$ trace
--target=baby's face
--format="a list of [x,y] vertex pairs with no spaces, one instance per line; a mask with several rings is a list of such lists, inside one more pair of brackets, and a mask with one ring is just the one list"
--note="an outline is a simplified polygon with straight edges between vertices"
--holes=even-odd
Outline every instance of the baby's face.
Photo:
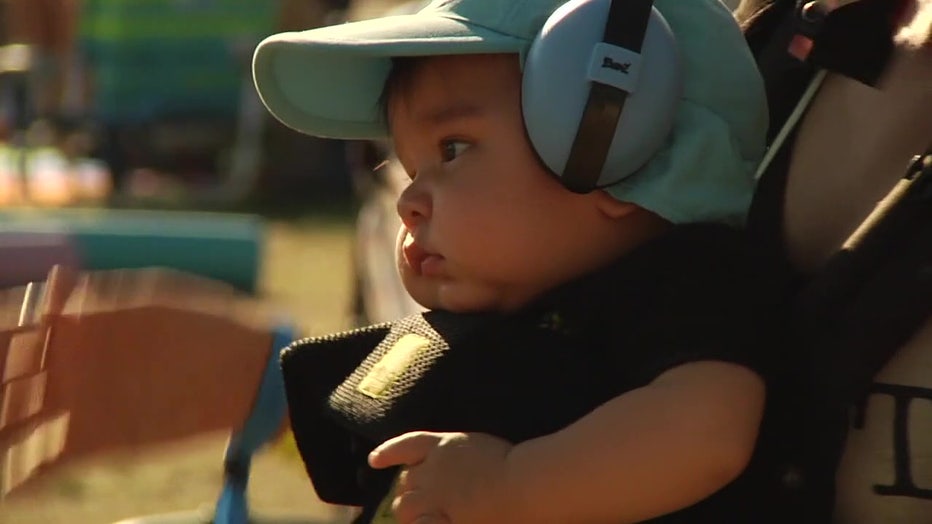
[[390,123],[396,152],[411,181],[399,198],[398,210],[403,223],[396,246],[396,262],[405,287],[415,300],[427,308],[454,311],[506,311],[518,308],[548,289],[605,264],[619,255],[620,245],[617,220],[608,217],[600,204],[612,198],[600,191],[581,195],[568,191],[540,164],[524,133],[520,99],[521,76],[516,55],[467,55],[426,58],[419,62],[409,82],[389,100]]

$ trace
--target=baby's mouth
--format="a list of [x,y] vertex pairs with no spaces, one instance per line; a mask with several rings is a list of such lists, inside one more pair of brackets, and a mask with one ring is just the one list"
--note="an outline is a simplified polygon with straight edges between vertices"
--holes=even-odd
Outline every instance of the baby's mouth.
[[437,254],[429,252],[416,243],[412,233],[407,233],[402,246],[402,252],[406,263],[417,275],[430,276],[439,276],[440,270],[440,265],[443,261],[443,257]]

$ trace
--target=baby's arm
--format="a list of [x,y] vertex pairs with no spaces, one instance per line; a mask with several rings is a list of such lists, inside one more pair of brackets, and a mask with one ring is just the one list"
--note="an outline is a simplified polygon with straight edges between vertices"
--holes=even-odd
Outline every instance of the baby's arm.
[[726,485],[743,471],[753,451],[764,406],[764,384],[762,379],[747,368],[724,362],[703,361],[684,364],[666,371],[648,385],[615,398],[559,432],[523,443],[513,448],[508,458],[509,486],[516,488],[516,502],[527,515],[527,522],[634,522],[674,511],[700,501]]
[[747,368],[725,362],[699,361],[672,368],[647,385],[614,398],[561,431],[513,446],[487,435],[408,433],[381,446],[370,460],[374,467],[407,464],[394,505],[400,522],[412,522],[420,516],[429,516],[416,522],[490,523],[495,522],[634,522],[680,509],[707,497],[734,479],[745,468],[754,447],[764,405],[764,380]]

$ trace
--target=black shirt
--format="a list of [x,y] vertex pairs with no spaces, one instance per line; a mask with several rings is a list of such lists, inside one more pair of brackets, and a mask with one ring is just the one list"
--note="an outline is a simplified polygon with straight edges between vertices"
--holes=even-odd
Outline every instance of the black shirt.
[[[778,387],[773,327],[780,278],[751,248],[742,232],[718,225],[680,225],[603,269],[555,289],[515,314],[461,315],[435,311],[341,335],[298,342],[283,353],[283,366],[295,439],[318,493],[325,501],[363,506],[366,517],[387,493],[393,472],[374,472],[365,465],[366,455],[379,442],[412,430],[486,432],[516,443],[562,429],[609,399],[645,385],[665,371],[684,363],[706,360],[734,362],[756,371],[773,387]],[[705,501],[652,522],[766,522],[775,515],[778,463],[766,447],[759,447],[750,466],[738,479]],[[403,336],[414,334],[424,339],[425,348],[380,395],[361,394],[361,385]]]

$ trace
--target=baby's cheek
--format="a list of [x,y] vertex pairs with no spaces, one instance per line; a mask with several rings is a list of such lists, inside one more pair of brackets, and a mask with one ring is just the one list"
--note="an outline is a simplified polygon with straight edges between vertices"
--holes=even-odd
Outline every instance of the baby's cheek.
[[932,0],[920,0],[916,2],[916,12],[912,19],[907,21],[899,30],[896,39],[898,44],[916,48],[925,47],[932,47]]
[[428,309],[437,309],[442,307],[438,300],[437,286],[428,279],[416,275],[402,262],[398,262],[398,270],[403,286],[410,297],[421,306]]

